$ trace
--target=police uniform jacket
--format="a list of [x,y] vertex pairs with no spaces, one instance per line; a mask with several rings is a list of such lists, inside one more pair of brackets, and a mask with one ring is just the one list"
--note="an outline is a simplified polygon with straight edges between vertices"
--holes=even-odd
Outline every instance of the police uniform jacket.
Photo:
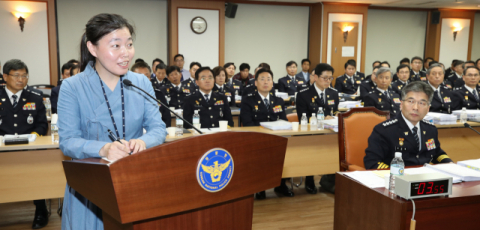
[[348,94],[354,94],[357,92],[358,88],[362,81],[360,77],[353,76],[354,81],[353,84],[351,79],[349,79],[344,73],[344,75],[337,77],[335,84],[335,90],[336,88],[338,92]]
[[441,85],[439,87],[441,97],[435,92],[432,100],[429,112],[435,112],[451,114],[453,110],[457,110],[461,109],[460,102],[460,100],[455,100],[453,94],[455,94],[446,87],[447,86]]
[[276,97],[273,93],[269,93],[269,106],[268,110],[265,103],[258,92],[256,91],[245,96],[242,100],[240,112],[240,118],[243,126],[260,126],[260,122],[283,120],[287,120],[286,115],[284,103],[283,99]]
[[43,103],[43,97],[35,92],[28,90],[23,90],[19,98],[17,99],[18,103],[14,109],[5,89],[0,89],[0,135],[11,134],[25,134],[36,133],[39,135],[46,135],[48,125],[46,115],[46,109]]
[[226,85],[228,84],[224,84],[222,87],[222,90],[219,89],[215,83],[213,89],[213,92],[219,93],[225,96],[229,102],[230,107],[231,106],[235,106],[235,91],[231,88]]
[[421,149],[420,151],[412,132],[409,128],[400,112],[398,115],[386,121],[375,126],[368,140],[368,145],[364,159],[364,164],[366,169],[384,169],[388,168],[397,151],[402,153],[402,158],[406,166],[416,166],[431,162],[434,163],[442,163],[453,162],[441,148],[438,138],[438,132],[436,127],[431,123],[424,121],[420,121],[420,141]]
[[[453,100],[459,103],[459,108],[465,107],[467,109],[474,109],[479,110],[480,108],[480,101],[476,101],[475,96],[464,86],[455,89],[453,93]],[[479,96],[480,98],[480,87],[477,85],[476,89]]]
[[[183,117],[192,124],[193,120],[194,110],[199,110],[201,128],[210,128],[219,127],[219,121],[224,120],[228,121],[228,126],[233,127],[234,125],[230,108],[227,99],[224,95],[214,92],[211,93],[208,103],[206,101],[200,90],[191,95],[186,98],[183,107]],[[184,124],[186,128],[191,128],[188,124]]]
[[171,84],[169,80],[165,77],[162,82],[159,82],[157,78],[156,77],[151,79],[152,87],[155,89],[159,89],[163,86],[170,84]]
[[287,95],[295,95],[295,93],[303,89],[308,87],[308,85],[304,78],[302,76],[298,77],[295,77],[293,81],[288,75],[278,80],[278,91],[281,92],[285,92],[289,94]]
[[[163,105],[159,103],[158,102],[160,112],[161,114],[162,120],[165,123],[166,127],[171,127],[171,114],[169,110]],[[162,91],[158,89],[154,89],[156,98],[163,103],[168,106],[168,104],[165,95]]]
[[365,74],[361,72],[357,71],[355,74],[355,76],[360,78],[362,82],[363,81],[365,80]]
[[50,96],[50,100],[51,104],[52,113],[57,113],[57,106],[59,93],[61,85],[62,84],[60,84],[53,88],[52,88]]
[[398,80],[399,79],[397,73],[395,73],[392,78],[392,82],[394,82]]
[[190,78],[189,78],[186,80],[182,81],[182,85],[184,85],[192,91],[190,92],[198,91],[199,89],[198,85],[195,82],[195,81]]
[[228,81],[226,83],[227,86],[236,92],[238,92],[234,94],[238,95],[243,95],[242,92],[243,94],[243,89],[244,89],[242,84],[243,83],[238,80],[234,79],[233,78],[232,82]]
[[[453,71],[448,75],[444,75],[446,76],[444,80],[445,83],[451,86],[452,89],[458,88],[463,86],[464,85],[464,81],[462,85],[463,78],[459,77],[461,78],[459,78],[455,71]],[[461,79],[461,81],[457,83],[458,79],[459,80]]]
[[400,106],[401,100],[400,95],[399,95],[392,90],[388,88],[389,97],[384,93],[377,89],[373,91],[364,98],[364,106],[367,107],[374,107],[380,110],[385,111],[389,111],[392,115],[399,114],[400,112]]
[[426,74],[425,72],[421,72],[421,71],[417,74],[412,70],[410,70],[410,79],[408,80],[413,81],[420,81],[427,82]]
[[363,100],[365,97],[367,95],[372,91],[375,89],[376,89],[376,85],[370,80],[366,80],[360,84],[360,98]]
[[179,91],[172,85],[174,84],[169,84],[162,87],[160,89],[165,96],[168,103],[169,107],[173,107],[176,109],[181,109],[183,105],[184,99],[191,94],[195,92],[196,91],[192,91],[191,87],[186,87],[188,86],[182,83]]
[[[248,95],[258,91],[256,86],[254,85],[256,84],[250,84],[246,86],[243,91],[242,98]],[[275,96],[276,96],[275,93],[275,89],[273,86],[271,90],[270,89],[270,93],[271,93]]]
[[392,90],[396,92],[397,94],[401,96],[401,92],[403,88],[404,87],[410,83],[411,81],[409,80],[408,79],[406,83],[401,82],[403,81],[398,80],[396,81],[391,83],[391,86]]
[[299,120],[301,120],[302,114],[305,112],[309,120],[312,114],[313,113],[317,114],[319,106],[323,108],[324,114],[326,116],[332,116],[336,115],[339,111],[338,110],[339,98],[337,90],[333,88],[326,88],[325,91],[324,100],[322,101],[320,100],[320,96],[317,92],[314,84],[308,88],[302,90],[297,94],[296,103],[297,115]]

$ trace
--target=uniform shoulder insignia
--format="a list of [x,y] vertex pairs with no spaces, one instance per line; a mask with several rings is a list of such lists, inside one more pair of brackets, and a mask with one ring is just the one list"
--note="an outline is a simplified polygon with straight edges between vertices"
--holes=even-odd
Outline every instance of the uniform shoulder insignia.
[[365,83],[369,83],[371,81],[367,80],[365,81],[363,82]]
[[307,87],[307,88],[302,89],[298,92],[303,92],[308,90],[310,88]]
[[427,124],[428,124],[432,126],[436,126],[434,124],[424,119],[422,121]]
[[253,96],[255,94],[252,93],[250,93],[246,96]]
[[335,91],[339,91],[338,90],[332,87],[329,87],[329,89],[331,89]]
[[246,88],[251,87],[253,85],[248,85],[246,86],[244,87]]
[[390,125],[394,124],[398,122],[398,119],[392,119],[394,120],[389,120],[385,122],[382,123],[383,126],[386,127]]
[[27,92],[29,92],[38,96],[42,96],[42,95],[34,91],[27,90]]

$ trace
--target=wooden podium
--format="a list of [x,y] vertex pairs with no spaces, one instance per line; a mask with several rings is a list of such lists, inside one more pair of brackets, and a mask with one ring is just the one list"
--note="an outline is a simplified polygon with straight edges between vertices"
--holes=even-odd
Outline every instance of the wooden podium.
[[[252,225],[254,193],[280,185],[287,143],[287,138],[266,134],[251,132],[222,132],[220,133],[197,136],[164,144],[127,157],[110,164],[104,160],[93,158],[63,162],[67,183],[73,188],[103,210],[104,226],[106,230],[119,229],[167,229],[171,230],[182,229],[251,229]],[[212,193],[203,189],[197,180],[197,167],[204,154],[215,148],[224,149],[230,153],[234,163],[234,170],[230,182],[223,190]]]

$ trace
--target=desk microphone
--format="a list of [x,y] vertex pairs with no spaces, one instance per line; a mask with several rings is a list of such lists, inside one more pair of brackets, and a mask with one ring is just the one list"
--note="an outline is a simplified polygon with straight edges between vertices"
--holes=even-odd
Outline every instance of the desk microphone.
[[474,131],[478,134],[480,135],[480,132],[479,132],[471,127],[468,123],[464,123],[464,125],[465,127],[470,129]]
[[197,131],[198,133],[203,134],[203,132],[202,132],[190,123],[187,121],[181,116],[177,114],[169,108],[169,107],[159,100],[158,100],[147,92],[141,88],[133,84],[130,80],[126,79],[124,79],[123,82],[126,86],[131,86],[138,89],[160,104],[164,106],[166,108],[177,117],[184,121],[186,124],[190,125],[193,129]]

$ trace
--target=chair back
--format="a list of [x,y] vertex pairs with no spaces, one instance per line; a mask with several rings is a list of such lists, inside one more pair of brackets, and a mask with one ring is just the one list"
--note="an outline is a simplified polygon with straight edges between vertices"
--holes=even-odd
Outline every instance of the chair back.
[[291,113],[286,115],[288,121],[291,122],[299,122],[299,121],[298,117],[296,113]]
[[353,171],[365,168],[363,160],[365,155],[365,150],[368,146],[368,139],[376,125],[390,118],[390,113],[388,112],[381,111],[373,107],[368,107],[364,108],[352,108],[349,112],[339,114],[339,125],[338,129],[339,145],[339,155],[340,171]]

